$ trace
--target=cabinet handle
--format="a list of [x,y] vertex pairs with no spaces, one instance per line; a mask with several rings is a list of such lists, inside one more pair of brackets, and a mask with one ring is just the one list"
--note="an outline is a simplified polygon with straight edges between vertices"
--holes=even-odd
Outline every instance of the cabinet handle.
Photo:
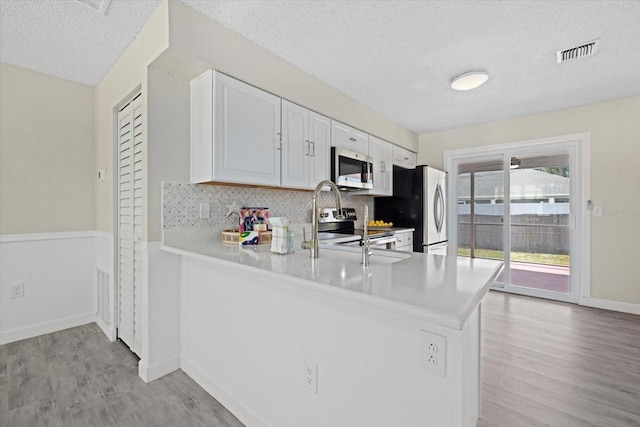
[[309,156],[311,155],[311,141],[307,140],[305,141],[307,144],[307,153],[304,155]]
[[380,164],[380,169],[382,173],[386,172],[386,165],[384,161],[381,161]]
[[311,141],[311,156],[314,157],[315,155],[315,142],[313,141]]

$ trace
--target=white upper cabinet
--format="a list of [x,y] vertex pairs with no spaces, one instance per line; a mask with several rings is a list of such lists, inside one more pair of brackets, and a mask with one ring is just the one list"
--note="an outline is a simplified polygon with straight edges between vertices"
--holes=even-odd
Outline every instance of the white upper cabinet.
[[282,167],[281,184],[285,186],[303,188],[308,188],[310,179],[309,159],[311,151],[309,136],[309,110],[284,100],[282,102]]
[[311,111],[309,113],[309,138],[311,146],[310,165],[310,184],[309,188],[314,189],[319,182],[330,179],[330,171],[331,123],[331,119]]
[[264,185],[271,186],[280,185],[281,160],[280,149],[281,99],[273,95],[222,74],[209,70],[191,82],[191,183],[215,181]]
[[282,100],[282,174],[281,185],[285,187],[309,189],[313,189],[322,180],[329,179],[330,125],[330,119],[285,100]]
[[417,164],[417,154],[406,149],[398,146],[393,145],[393,164],[409,169],[415,168]]
[[393,171],[392,144],[388,142],[371,135],[369,135],[368,154],[372,158],[373,170],[373,189],[355,192],[352,194],[359,195],[389,196],[393,195],[393,185],[392,187]]
[[[379,162],[377,162],[377,166],[380,170],[378,174],[378,187],[379,189],[378,194],[385,196],[393,196],[393,157],[392,153],[393,145],[385,141],[381,141]],[[375,174],[374,179],[375,181]]]
[[332,133],[331,146],[339,147],[351,150],[357,153],[368,153],[368,134],[359,130],[339,122],[332,120]]

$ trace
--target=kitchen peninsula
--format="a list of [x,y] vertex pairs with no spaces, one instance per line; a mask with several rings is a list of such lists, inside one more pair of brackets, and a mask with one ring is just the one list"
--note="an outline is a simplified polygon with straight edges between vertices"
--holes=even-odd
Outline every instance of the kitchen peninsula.
[[480,304],[503,263],[495,261],[391,251],[374,251],[369,268],[362,268],[358,248],[329,249],[321,246],[319,259],[310,259],[308,250],[282,255],[270,253],[268,246],[246,248],[214,242],[164,244],[163,250],[182,256],[181,311],[181,368],[248,426],[427,426],[475,426],[479,411]]

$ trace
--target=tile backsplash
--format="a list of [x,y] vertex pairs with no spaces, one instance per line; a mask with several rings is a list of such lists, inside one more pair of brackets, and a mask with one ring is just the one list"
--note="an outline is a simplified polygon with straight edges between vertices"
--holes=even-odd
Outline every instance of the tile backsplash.
[[[239,187],[218,185],[163,182],[162,186],[163,220],[163,230],[229,228],[237,224],[238,217],[234,215],[227,217],[228,205],[235,202],[241,206],[251,206],[268,207],[270,216],[275,217],[281,216],[289,218],[292,223],[310,223],[311,217],[312,191],[300,191]],[[368,203],[370,212],[373,212],[373,196],[356,196],[341,191],[343,206],[355,208],[359,219],[358,223],[362,223],[364,205]],[[321,192],[319,199],[319,207],[334,207],[334,192]],[[200,219],[199,211],[200,203],[210,203],[210,219]]]

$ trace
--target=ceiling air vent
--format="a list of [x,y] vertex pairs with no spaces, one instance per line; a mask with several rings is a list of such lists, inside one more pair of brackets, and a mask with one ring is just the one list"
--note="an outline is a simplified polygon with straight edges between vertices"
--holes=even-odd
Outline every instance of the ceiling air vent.
[[76,2],[81,4],[93,10],[93,11],[105,14],[109,4],[111,0],[75,0]]
[[592,41],[565,50],[557,51],[557,63],[561,63],[576,59],[594,55],[597,51],[600,39]]

